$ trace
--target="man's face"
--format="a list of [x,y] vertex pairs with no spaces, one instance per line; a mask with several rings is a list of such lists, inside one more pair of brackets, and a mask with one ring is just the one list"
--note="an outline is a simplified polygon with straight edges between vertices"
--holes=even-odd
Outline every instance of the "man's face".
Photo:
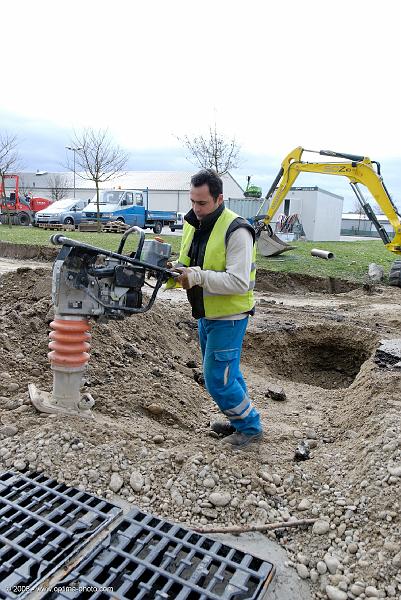
[[222,204],[223,200],[223,194],[220,194],[216,201],[211,195],[207,183],[197,187],[191,186],[190,198],[191,198],[192,207],[197,218],[200,221],[205,217],[213,212]]

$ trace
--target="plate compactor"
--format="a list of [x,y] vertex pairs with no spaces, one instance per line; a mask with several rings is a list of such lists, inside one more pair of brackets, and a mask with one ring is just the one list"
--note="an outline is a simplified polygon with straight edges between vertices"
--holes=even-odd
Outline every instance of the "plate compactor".
[[[109,319],[120,319],[133,314],[146,312],[152,307],[159,289],[168,278],[179,274],[167,268],[172,246],[157,239],[146,239],[143,230],[135,226],[127,230],[122,237],[117,252],[109,251],[56,234],[50,239],[53,244],[62,246],[53,267],[52,294],[55,316],[50,325],[49,358],[53,372],[53,393],[38,390],[34,384],[29,384],[29,392],[32,403],[40,412],[86,416],[92,416],[93,399],[89,393],[81,395],[80,390],[82,378],[88,364],[91,337],[89,318],[105,321]],[[122,254],[126,240],[131,233],[138,233],[140,237],[136,251],[128,255]],[[142,289],[146,284],[154,290],[144,306]],[[146,278],[153,276],[156,280],[155,286],[150,285]]]

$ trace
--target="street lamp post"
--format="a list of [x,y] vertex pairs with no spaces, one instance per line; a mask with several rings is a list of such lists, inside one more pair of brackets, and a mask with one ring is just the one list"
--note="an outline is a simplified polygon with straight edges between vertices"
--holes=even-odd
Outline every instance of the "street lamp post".
[[76,171],[75,167],[76,161],[76,152],[82,150],[82,147],[77,147],[77,148],[66,146],[66,149],[73,151],[73,185],[74,187],[73,192],[73,196],[75,200],[75,193],[76,187],[75,183]]

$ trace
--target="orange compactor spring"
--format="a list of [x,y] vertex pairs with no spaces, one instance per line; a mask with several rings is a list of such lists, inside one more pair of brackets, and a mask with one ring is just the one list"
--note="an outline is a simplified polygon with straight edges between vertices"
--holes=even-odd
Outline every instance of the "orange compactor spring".
[[87,319],[81,318],[61,317],[58,314],[50,324],[51,331],[49,335],[50,340],[48,357],[53,371],[53,390],[51,404],[64,412],[75,413],[86,411],[89,407],[82,402],[80,391],[83,374],[90,357],[90,325]]
[[81,369],[86,366],[89,360],[90,356],[89,352],[90,348],[89,342],[91,338],[89,321],[86,319],[67,319],[57,318],[49,324],[52,330],[49,334],[50,340],[48,357],[53,367],[64,367],[74,369]]

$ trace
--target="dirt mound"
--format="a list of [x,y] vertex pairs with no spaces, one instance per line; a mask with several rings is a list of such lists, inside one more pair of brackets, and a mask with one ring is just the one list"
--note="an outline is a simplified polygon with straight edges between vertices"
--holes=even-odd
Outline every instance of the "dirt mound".
[[[166,419],[186,427],[193,426],[202,403],[199,396],[206,395],[193,378],[200,365],[196,331],[189,320],[189,311],[184,308],[167,315],[163,307],[156,305],[152,312],[133,316],[124,320],[105,324],[92,323],[92,355],[83,386],[99,399],[98,407],[99,413],[136,417],[146,415],[162,423]],[[14,273],[8,273],[0,279],[3,309],[0,319],[3,325],[5,347],[14,349],[4,357],[2,369],[16,373],[22,363],[16,364],[15,354],[24,354],[23,373],[18,375],[20,387],[26,386],[30,378],[30,370],[40,368],[40,385],[47,391],[51,391],[52,379],[47,359],[48,324],[53,318],[51,307],[51,275],[48,270],[23,268]],[[12,307],[10,312],[4,305]],[[151,404],[151,412],[146,408]]]
[[[352,598],[362,595],[398,600],[401,589],[400,503],[401,461],[400,372],[395,365],[381,367],[373,361],[379,330],[381,337],[399,337],[399,308],[389,290],[368,300],[357,295],[338,300],[338,309],[317,307],[260,306],[246,337],[244,364],[250,395],[260,412],[266,433],[263,443],[247,452],[232,452],[209,433],[209,421],[221,417],[204,388],[194,380],[201,367],[196,328],[187,305],[159,298],[151,312],[106,324],[92,324],[92,352],[83,387],[96,398],[94,420],[41,415],[30,404],[26,385],[30,382],[50,392],[53,380],[47,359],[48,324],[52,317],[49,269],[21,269],[0,278],[0,343],[3,349],[0,379],[0,469],[39,470],[55,478],[111,499],[116,493],[123,499],[157,515],[191,525],[244,525],[307,517],[319,518],[319,525],[313,529],[279,530],[273,535],[287,551],[290,564],[311,583],[315,598],[325,598],[328,585]],[[299,441],[307,440],[312,456],[303,463],[293,460]],[[287,399],[280,402],[266,397],[268,384],[283,386]]]
[[345,293],[361,287],[360,284],[332,277],[316,277],[304,274],[292,273],[281,273],[258,268],[256,282],[256,291],[261,292],[284,292],[294,294],[303,294],[307,292],[312,292],[334,294]]

